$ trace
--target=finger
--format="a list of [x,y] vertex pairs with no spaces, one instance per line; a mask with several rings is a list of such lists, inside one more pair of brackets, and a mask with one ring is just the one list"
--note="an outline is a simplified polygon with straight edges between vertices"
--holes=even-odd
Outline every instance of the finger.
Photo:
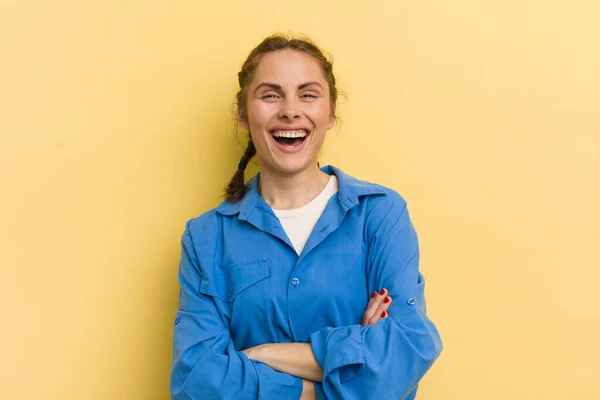
[[365,311],[365,313],[363,313],[363,318],[361,324],[365,322],[366,310],[369,310],[372,304],[376,298],[378,294],[378,292],[374,291],[369,298]]
[[363,325],[366,326],[368,322],[374,315],[382,302],[383,302],[387,295],[387,289],[384,288],[374,297],[370,300],[365,311],[363,315]]
[[388,316],[387,311],[392,303],[392,298],[387,295],[377,308],[370,318],[365,321],[365,326],[371,326],[376,324],[380,320]]
[[386,318],[388,315],[386,311],[385,311],[381,313],[383,314],[376,315],[370,320],[368,322],[366,326],[372,326],[374,325],[382,319]]
[[379,292],[373,292],[365,310],[363,314],[362,325],[366,325],[368,320],[372,317],[383,297],[382,293],[386,293],[384,289]]
[[384,300],[382,301],[377,309],[373,314],[373,315],[367,322],[368,326],[372,326],[380,320],[387,317],[388,313],[387,312],[392,303],[392,299],[390,296],[386,296]]
[[370,295],[368,303],[366,308],[368,309],[369,307],[372,303],[378,294],[378,293],[379,292],[375,291]]

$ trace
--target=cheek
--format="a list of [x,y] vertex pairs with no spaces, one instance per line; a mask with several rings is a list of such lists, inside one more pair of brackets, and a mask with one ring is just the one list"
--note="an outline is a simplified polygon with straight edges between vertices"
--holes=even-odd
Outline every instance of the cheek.
[[330,119],[330,108],[328,102],[316,102],[311,104],[311,107],[307,108],[306,112],[307,116],[315,122],[318,126],[318,128],[322,128],[326,129]]
[[261,128],[267,124],[269,120],[273,118],[274,113],[273,106],[270,104],[262,102],[251,102],[248,107],[248,116],[251,127],[252,126]]

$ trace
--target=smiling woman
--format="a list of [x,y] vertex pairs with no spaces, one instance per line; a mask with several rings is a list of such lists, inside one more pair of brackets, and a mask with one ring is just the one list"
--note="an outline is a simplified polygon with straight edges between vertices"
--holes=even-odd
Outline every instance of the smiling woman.
[[[337,94],[332,65],[316,45],[307,40],[274,36],[266,39],[250,53],[239,74],[238,113],[239,123],[249,132],[249,144],[227,189],[226,199],[219,207],[189,221],[182,239],[183,250],[179,271],[180,305],[175,322],[171,392],[174,399],[414,399],[419,382],[438,356],[442,347],[438,332],[425,313],[424,282],[419,270],[419,253],[417,237],[403,198],[391,189],[352,178],[333,166],[319,168],[316,158],[328,131],[334,126]],[[243,171],[254,154],[260,159],[260,172],[246,184]]]
[[245,190],[243,171],[249,160],[258,152],[263,180],[266,174],[292,172],[298,170],[316,173],[309,167],[324,142],[326,133],[335,124],[335,108],[337,100],[337,90],[332,65],[317,46],[307,40],[286,38],[281,36],[273,36],[265,40],[252,51],[238,75],[240,89],[237,95],[238,111],[238,118],[242,126],[249,131],[249,145],[240,163],[240,167],[226,190],[228,200],[235,201],[242,197]]

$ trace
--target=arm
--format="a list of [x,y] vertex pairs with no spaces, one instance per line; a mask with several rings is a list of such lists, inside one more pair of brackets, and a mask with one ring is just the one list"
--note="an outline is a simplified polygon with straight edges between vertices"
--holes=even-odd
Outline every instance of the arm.
[[300,399],[301,400],[317,400],[317,399],[314,382],[309,380],[303,380],[303,386],[302,393]]
[[324,371],[323,390],[326,398],[345,399],[380,398],[406,398],[416,387],[419,381],[431,366],[441,351],[442,346],[437,330],[425,314],[424,283],[418,269],[419,257],[417,237],[404,202],[397,194],[386,196],[388,205],[378,204],[374,206],[367,224],[366,232],[369,248],[369,258],[368,273],[370,290],[380,287],[386,287],[394,301],[389,310],[389,317],[372,326],[363,327],[359,325],[325,328],[311,334],[311,342],[315,358]]
[[[244,351],[248,356],[265,363],[267,365],[271,366],[276,370],[288,373],[295,376],[302,377],[302,388],[300,400],[317,400],[317,384],[314,382],[319,382],[322,378],[322,371],[320,367],[316,362],[312,354],[312,350],[308,344],[302,344],[288,343],[289,346],[279,346],[282,344],[270,344],[258,346]],[[294,346],[302,346],[295,349]],[[321,394],[323,389],[319,388]],[[294,356],[299,353],[299,357]],[[269,349],[270,345],[274,347]]]
[[306,343],[271,343],[254,347],[243,351],[250,359],[260,361],[268,365],[278,371],[284,372],[313,382],[320,382],[323,377],[323,372],[320,365],[317,362],[314,356],[311,345]]
[[[270,366],[276,370],[314,382],[321,382],[323,378],[323,370],[316,360],[311,345],[303,343],[269,343],[250,348],[243,351],[250,359],[256,360],[264,363]],[[391,300],[386,289],[384,289],[379,292],[373,292],[363,316],[362,326],[369,326],[374,325],[380,320],[387,317],[387,311],[391,304]]]
[[239,399],[299,399],[302,391],[302,380],[287,374],[281,373],[262,363],[250,359],[241,352],[237,352],[230,337],[229,331],[215,305],[213,298],[200,292],[202,273],[194,248],[188,226],[182,238],[182,256],[179,270],[180,294],[180,307],[175,320],[173,362],[171,377],[171,396],[175,400],[216,399],[234,398]]

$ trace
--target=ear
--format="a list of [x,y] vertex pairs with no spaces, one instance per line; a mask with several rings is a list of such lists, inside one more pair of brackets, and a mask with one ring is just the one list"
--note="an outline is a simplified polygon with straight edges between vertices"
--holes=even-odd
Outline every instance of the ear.
[[249,126],[247,120],[246,120],[242,117],[242,113],[240,108],[238,105],[237,115],[237,119],[239,123],[245,130],[249,131]]
[[327,130],[330,130],[334,127],[336,120],[335,116],[332,113],[329,117],[328,125],[327,126]]
[[336,121],[336,104],[333,104],[331,107],[330,112],[329,119],[327,127],[327,130],[331,130],[334,126]]

